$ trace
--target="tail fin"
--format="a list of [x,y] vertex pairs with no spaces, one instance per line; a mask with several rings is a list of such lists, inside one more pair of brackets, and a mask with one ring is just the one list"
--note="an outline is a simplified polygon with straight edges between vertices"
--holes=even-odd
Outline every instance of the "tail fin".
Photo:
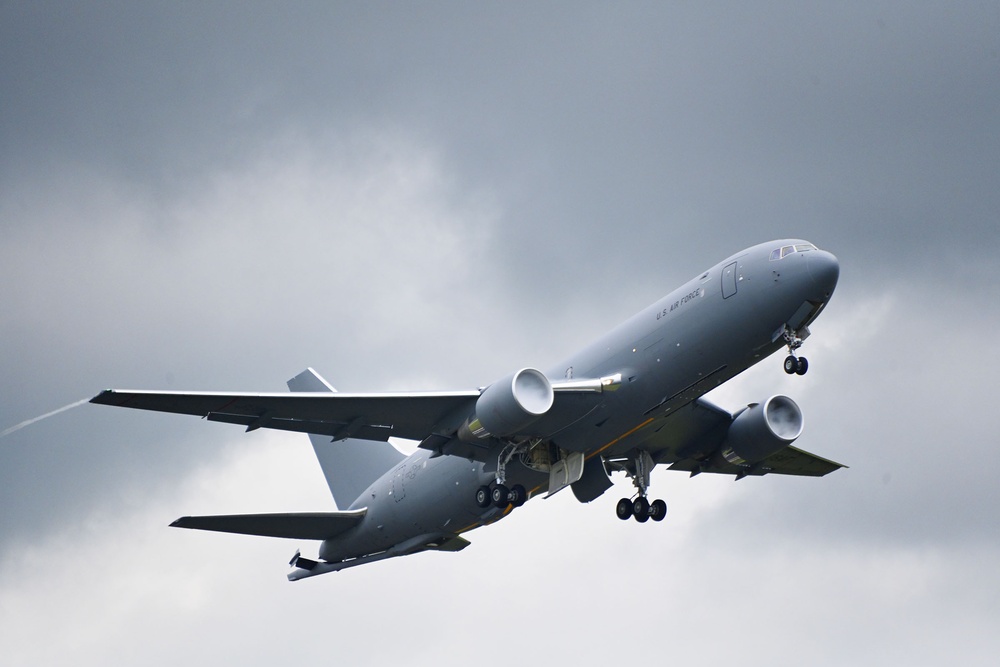
[[[311,442],[336,504],[339,509],[350,509],[359,500],[359,496],[380,476],[405,459],[404,455],[387,442],[348,438],[331,443],[328,436],[310,434]],[[333,392],[337,391],[310,367],[287,382],[289,390],[293,392]],[[360,502],[362,508],[366,503]]]

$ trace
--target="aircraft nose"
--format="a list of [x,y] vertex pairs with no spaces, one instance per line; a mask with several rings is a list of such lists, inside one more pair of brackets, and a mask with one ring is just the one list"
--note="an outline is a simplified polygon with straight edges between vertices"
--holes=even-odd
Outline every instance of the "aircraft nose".
[[808,253],[807,264],[808,272],[820,300],[824,302],[831,297],[839,278],[839,263],[836,257],[830,252],[820,250]]

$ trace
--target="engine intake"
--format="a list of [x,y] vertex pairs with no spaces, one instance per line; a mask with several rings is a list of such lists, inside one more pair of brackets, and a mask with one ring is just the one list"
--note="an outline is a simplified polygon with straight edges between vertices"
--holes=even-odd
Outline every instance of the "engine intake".
[[458,433],[460,439],[467,441],[479,440],[492,436],[505,436],[512,435],[528,426],[547,412],[552,406],[554,399],[554,392],[551,384],[542,372],[531,368],[525,368],[487,387],[477,400],[474,415],[463,424]]
[[788,446],[798,438],[803,429],[803,416],[799,407],[790,397],[776,394],[762,403],[752,404],[737,415],[730,427],[718,454],[722,461],[735,465],[743,465],[760,461]]

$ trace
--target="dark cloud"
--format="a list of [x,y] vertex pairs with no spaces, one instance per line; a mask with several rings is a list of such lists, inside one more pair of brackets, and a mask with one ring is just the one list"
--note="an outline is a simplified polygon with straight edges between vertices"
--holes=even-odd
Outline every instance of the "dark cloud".
[[[808,421],[800,446],[851,466],[823,480],[751,479],[738,482],[658,472],[654,482],[671,504],[670,526],[657,533],[612,518],[617,491],[587,507],[559,495],[472,537],[475,546],[458,556],[420,556],[290,587],[275,568],[292,554],[287,543],[177,534],[162,527],[181,513],[311,509],[329,502],[304,440],[161,415],[79,406],[0,438],[0,642],[21,662],[60,662],[82,643],[81,664],[101,664],[125,648],[142,661],[329,659],[329,643],[311,640],[339,627],[345,654],[357,664],[441,657],[441,643],[400,626],[398,648],[375,649],[365,626],[374,599],[392,601],[401,617],[448,617],[449,655],[481,653],[483,600],[550,619],[556,635],[576,635],[596,617],[669,619],[674,659],[774,660],[775,618],[792,662],[806,654],[824,664],[894,662],[992,664],[998,580],[987,567],[999,550],[988,509],[996,505],[989,403],[998,368],[990,352],[999,293],[991,268],[998,249],[1000,11],[977,3],[918,6],[890,2],[847,6],[602,4],[219,4],[202,5],[5,3],[0,18],[0,431],[110,387],[281,391],[284,380],[311,364],[344,389],[464,388],[489,382],[516,366],[551,364],[726,255],[767,238],[806,237],[841,257],[842,284],[805,348],[814,368],[806,378],[787,378],[770,359],[716,394],[726,408],[784,391],[801,403]],[[92,617],[59,616],[64,641],[43,640],[33,629],[55,609],[76,610],[85,599]],[[588,665],[618,658],[621,645],[603,639],[569,655]],[[518,649],[556,656],[544,634],[515,640]],[[161,638],[190,637],[198,652]]]

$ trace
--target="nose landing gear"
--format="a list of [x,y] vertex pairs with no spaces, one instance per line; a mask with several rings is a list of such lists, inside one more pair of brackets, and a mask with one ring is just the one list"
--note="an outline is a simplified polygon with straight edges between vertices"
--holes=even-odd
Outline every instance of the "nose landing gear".
[[787,374],[793,374],[804,375],[808,369],[808,360],[804,357],[797,357],[793,355],[789,355],[784,362],[784,369]]
[[789,355],[785,358],[783,367],[787,374],[791,374],[804,375],[808,369],[808,362],[806,358],[796,356],[796,351],[802,346],[804,339],[808,334],[808,330],[804,330],[802,336],[796,331],[786,326],[783,335],[789,350]]

